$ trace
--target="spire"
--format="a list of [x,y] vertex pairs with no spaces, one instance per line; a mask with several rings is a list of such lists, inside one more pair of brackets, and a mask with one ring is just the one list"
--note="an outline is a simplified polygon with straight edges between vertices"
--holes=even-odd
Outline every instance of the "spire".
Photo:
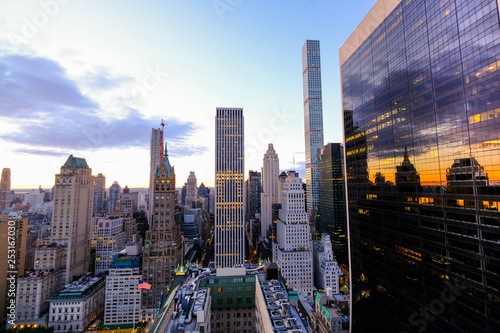
[[405,145],[405,149],[404,158],[405,161],[409,161],[409,158],[407,149],[407,145]]
[[[165,147],[162,162],[161,162],[165,168],[167,172],[167,177],[170,178],[173,172],[173,168],[170,164],[168,156],[167,145],[166,141],[164,145]],[[157,171],[157,177],[160,177],[161,171],[161,166],[158,166]]]

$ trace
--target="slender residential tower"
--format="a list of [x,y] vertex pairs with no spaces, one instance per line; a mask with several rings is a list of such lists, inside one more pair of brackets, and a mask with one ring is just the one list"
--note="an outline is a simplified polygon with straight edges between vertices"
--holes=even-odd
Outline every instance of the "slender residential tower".
[[245,256],[245,232],[244,219],[245,215],[244,202],[244,121],[242,108],[216,108],[216,150],[215,163],[216,176],[215,239],[215,262],[216,268],[227,268],[244,264]]
[[154,202],[151,198],[153,197],[154,185],[154,181],[157,167],[163,159],[163,140],[164,124],[162,120],[162,127],[157,129],[152,129],[151,137],[150,142],[150,172],[149,191],[148,208],[147,213],[149,227],[151,225]]
[[343,102],[349,241],[351,262],[350,279],[352,286],[352,332],[500,332],[500,153],[500,43],[499,4],[497,0],[467,1],[463,0],[421,1],[379,0],[341,48],[339,53]]
[[272,224],[272,205],[279,202],[278,193],[279,160],[278,156],[274,148],[272,143],[269,143],[268,148],[263,158],[262,179],[261,209],[261,240],[265,239],[267,230]]
[[322,94],[321,77],[320,46],[319,40],[306,40],[302,49],[303,79],[304,119],[305,143],[306,173],[306,180],[307,210],[309,214],[313,208],[317,213],[318,207],[319,196],[318,189],[318,161],[317,150],[324,146],[323,123]]
[[11,177],[11,173],[9,168],[4,168],[2,171],[0,183],[0,214],[3,209],[9,206],[10,206],[10,197]]
[[91,230],[93,206],[94,182],[90,169],[85,159],[76,157],[70,155],[65,163],[61,168],[60,173],[55,175],[54,197],[51,236],[51,242],[60,245],[66,246],[65,284],[72,282],[74,276],[80,276],[88,270],[89,266],[90,256],[89,239]]

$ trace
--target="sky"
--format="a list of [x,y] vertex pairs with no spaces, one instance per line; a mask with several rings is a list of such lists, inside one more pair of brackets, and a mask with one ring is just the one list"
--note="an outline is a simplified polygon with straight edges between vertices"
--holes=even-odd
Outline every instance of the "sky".
[[212,0],[204,1],[56,0],[20,1],[0,0],[0,168],[11,168],[11,188],[53,187],[55,176],[70,154],[85,158],[94,175],[105,174],[107,188],[116,180],[123,187],[147,187],[149,182],[149,149],[151,129],[160,127],[161,119],[165,122],[165,135],[171,164],[175,167],[177,186],[182,186],[191,171],[195,171],[199,183],[214,185],[215,129],[215,107],[243,107],[245,120],[245,170],[260,170],[268,143],[272,143],[279,156],[281,171],[295,169],[305,178],[305,155],[301,49],[306,39],[320,39],[323,95],[323,115],[325,143],[343,141],[338,50],[373,6],[377,0],[353,0],[346,2],[326,0]]

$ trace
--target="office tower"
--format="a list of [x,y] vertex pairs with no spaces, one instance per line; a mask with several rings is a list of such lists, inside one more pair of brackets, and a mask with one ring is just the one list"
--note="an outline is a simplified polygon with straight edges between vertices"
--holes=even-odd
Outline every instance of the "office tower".
[[184,184],[181,190],[181,204],[184,206],[186,204],[187,188],[187,183],[184,183]]
[[261,240],[266,239],[266,234],[269,228],[273,223],[273,204],[279,203],[278,192],[279,160],[278,156],[274,148],[272,143],[270,143],[266,152],[263,157],[262,180],[261,209]]
[[69,283],[73,281],[73,276],[80,276],[88,270],[90,257],[89,238],[91,230],[93,205],[94,184],[94,180],[91,174],[92,172],[84,158],[75,157],[71,154],[65,163],[61,168],[60,173],[55,175],[55,185],[53,189],[54,195],[51,237],[51,242],[66,246],[67,250],[67,255],[65,269],[65,283]]
[[123,192],[121,196],[120,203],[120,209],[122,212],[131,214],[138,210],[139,194],[138,192],[130,192],[130,190],[126,187]]
[[117,202],[119,202],[121,198],[121,187],[117,181],[114,181],[109,190],[108,208],[108,212],[112,213],[113,212],[115,211]]
[[345,187],[343,146],[339,143],[329,143],[318,150],[318,188],[319,198],[317,222],[317,232],[320,234],[324,232],[329,235],[333,244],[333,251],[336,261],[340,264],[344,264],[348,266],[348,246],[347,223],[345,196]]
[[254,219],[256,213],[260,213],[261,205],[261,194],[262,190],[261,183],[261,173],[259,172],[250,170],[248,176],[246,183],[246,196],[247,200],[246,204],[249,218]]
[[196,172],[190,171],[190,173],[187,180],[187,185],[185,203],[186,206],[191,206],[192,202],[196,200],[197,196],[197,181],[195,173]]
[[11,199],[10,201],[11,193],[10,195],[11,179],[10,181],[11,175],[10,170],[9,168],[5,168],[2,170],[2,174],[0,180],[0,215],[4,208],[9,207],[10,205]]
[[124,230],[124,221],[123,217],[114,216],[110,216],[105,218],[101,218],[96,221],[92,234],[91,245],[95,250],[96,261],[95,262],[95,274],[107,271],[109,266],[113,261],[117,254],[125,248],[125,244],[126,234]]
[[317,213],[319,193],[318,192],[318,163],[317,150],[324,145],[323,126],[322,92],[321,79],[320,44],[318,40],[306,40],[302,48],[303,84],[304,115],[305,144],[307,199],[307,211],[309,214],[313,210]]
[[163,135],[164,131],[163,120],[162,123],[162,128],[154,129],[153,127],[150,140],[150,181],[149,179],[148,206],[147,213],[148,223],[151,227],[153,208],[154,210],[154,202],[153,198],[154,186],[155,175],[157,170],[157,167],[161,162],[163,158]]
[[340,50],[346,155],[346,168],[351,264],[350,278],[353,283],[353,332],[375,331],[396,332],[500,332],[500,280],[498,274],[500,270],[500,234],[498,204],[500,200],[500,156],[498,152],[498,138],[500,117],[499,72],[500,48],[499,6],[496,0],[476,1],[399,1],[379,0]]
[[304,193],[302,187],[302,181],[294,171],[289,171],[288,176],[283,185],[282,196],[282,208],[279,213],[279,217],[277,221],[277,242],[273,244],[273,261],[279,265],[282,275],[286,279],[289,288],[302,291],[312,297],[313,279],[313,247],[309,223],[307,214],[304,208]]
[[245,256],[244,189],[244,121],[242,108],[216,108],[216,143],[215,168],[216,172],[215,225],[215,268],[227,268],[244,264]]
[[113,260],[109,268],[109,274],[106,279],[106,295],[104,317],[104,325],[121,325],[138,323],[140,320],[140,314],[141,292],[138,288],[139,282],[142,278],[139,267],[140,257],[138,256],[126,255],[128,256],[121,256]]
[[106,189],[105,185],[106,177],[100,172],[97,176],[93,176],[94,181],[94,185],[93,208],[93,216],[102,216],[107,211],[106,202]]
[[162,296],[168,294],[168,289],[175,274],[175,269],[182,262],[183,246],[180,231],[180,226],[175,220],[176,207],[175,188],[175,172],[169,161],[167,149],[167,145],[165,145],[165,152],[162,162],[158,165],[157,170],[154,176],[154,189],[152,198],[154,205],[150,230],[146,231],[143,258],[143,281],[152,285],[151,289],[147,290],[143,290],[142,300],[143,318],[153,319],[157,312],[159,303]]

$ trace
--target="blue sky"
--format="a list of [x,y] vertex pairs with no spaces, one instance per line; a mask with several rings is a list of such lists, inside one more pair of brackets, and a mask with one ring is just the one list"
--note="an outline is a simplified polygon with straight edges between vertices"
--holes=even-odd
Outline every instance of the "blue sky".
[[267,144],[272,142],[280,158],[280,170],[292,169],[294,155],[297,169],[304,178],[304,132],[302,98],[301,47],[306,39],[320,39],[321,45],[325,142],[342,142],[341,107],[338,50],[374,4],[376,0],[354,0],[347,2],[312,0],[253,1],[247,0],[185,1],[148,1],[42,0],[38,2],[0,1],[0,168],[11,167],[13,187],[53,186],[54,176],[69,154],[86,158],[95,175],[101,171],[107,178],[107,187],[116,180],[123,186],[142,187],[147,185],[149,174],[149,138],[152,127],[158,127],[162,118],[168,123],[165,134],[179,187],[185,182],[190,171],[195,171],[199,182],[212,186],[214,179],[214,124],[215,108],[221,106],[244,107],[246,170],[260,170]]

